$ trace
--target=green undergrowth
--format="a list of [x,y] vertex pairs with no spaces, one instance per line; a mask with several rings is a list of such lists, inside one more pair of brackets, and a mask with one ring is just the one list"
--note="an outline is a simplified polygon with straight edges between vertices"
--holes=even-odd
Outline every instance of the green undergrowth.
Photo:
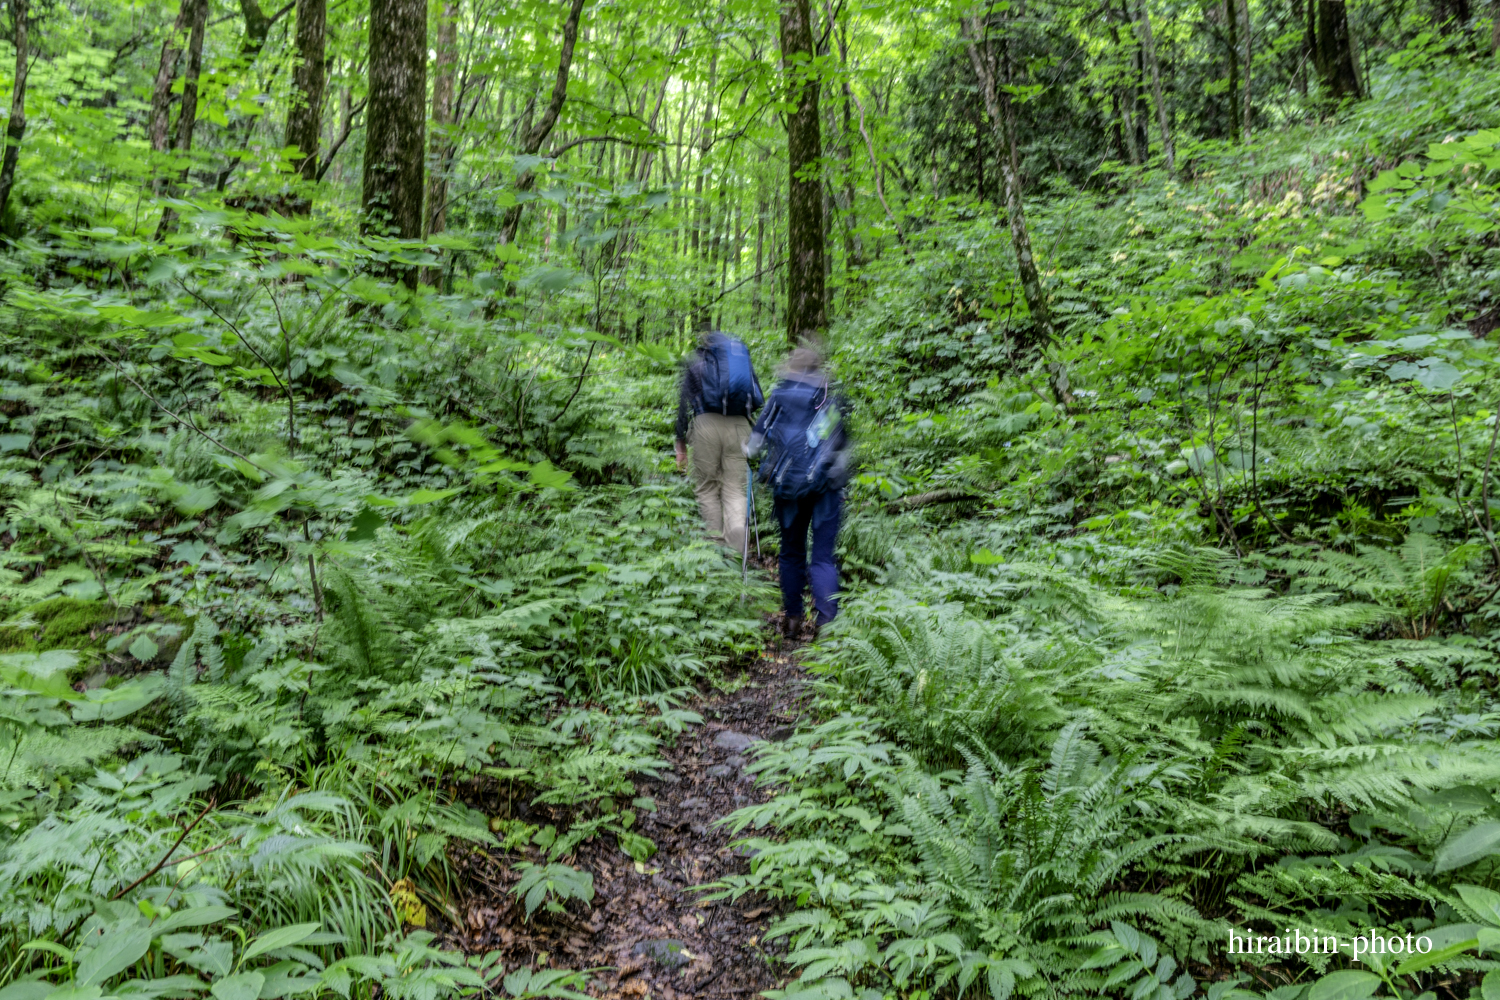
[[[512,996],[578,996],[583,972],[505,967],[497,955],[464,957],[434,947],[440,924],[458,919],[453,853],[483,848],[521,867],[527,912],[592,896],[571,864],[581,843],[603,837],[643,862],[656,848],[640,831],[635,779],[660,773],[662,745],[702,719],[683,707],[695,688],[756,652],[769,589],[699,536],[694,502],[684,486],[661,475],[673,371],[656,352],[613,344],[611,380],[565,379],[597,343],[571,330],[495,332],[479,301],[424,300],[373,282],[348,289],[336,263],[296,288],[276,280],[279,236],[250,228],[229,238],[206,227],[194,251],[136,260],[162,309],[78,284],[43,287],[48,255],[6,257],[21,284],[0,335],[7,449],[0,459],[6,547],[0,561],[0,685],[0,989],[7,1000],[40,1000],[60,988],[85,996],[265,998],[311,995],[437,997],[501,982]],[[491,786],[530,808],[532,820],[476,813],[463,796]],[[113,260],[120,247],[90,234],[71,253]]]
[[[766,892],[788,908],[769,933],[799,972],[779,998],[1113,995],[1134,998],[1492,998],[1500,993],[1500,779],[1494,463],[1497,387],[1491,304],[1500,276],[1495,240],[1494,70],[1437,66],[1415,49],[1390,62],[1372,99],[1338,122],[1264,137],[1246,150],[1200,147],[1194,177],[1135,176],[1113,196],[1079,192],[1030,211],[1062,337],[1032,354],[1017,346],[1026,308],[1008,265],[1004,223],[960,210],[922,233],[911,254],[834,333],[836,367],[855,391],[863,461],[840,551],[854,590],[807,658],[819,706],[793,739],[761,749],[753,768],[774,796],[725,820],[754,852],[749,871],[709,887],[714,898]],[[1416,76],[1452,100],[1443,109],[1409,102]],[[1370,938],[1401,939],[1401,953],[1370,954]],[[1068,375],[1066,399],[1051,387],[1056,364]],[[1259,940],[1250,955],[1230,951],[1231,938]],[[1316,933],[1338,950],[1295,948]]]
[[[1371,99],[1239,145],[1183,141],[1177,173],[1113,166],[1081,191],[1060,180],[1030,194],[1029,218],[1058,333],[1040,340],[1012,274],[1009,227],[966,195],[913,201],[900,245],[842,284],[829,346],[860,444],[841,543],[845,609],[806,656],[817,705],[793,738],[761,748],[752,767],[773,796],[724,820],[756,853],[710,895],[766,894],[780,909],[764,940],[787,957],[785,998],[1128,997],[1132,1000],[1495,1000],[1500,994],[1500,789],[1496,506],[1497,79],[1493,65],[1452,60],[1423,41],[1374,68]],[[605,333],[605,229],[572,234],[598,280],[523,268],[508,249],[482,274],[450,269],[439,289],[389,279],[436,262],[432,246],[357,236],[321,222],[178,206],[170,239],[143,238],[114,188],[99,193],[100,225],[66,224],[17,240],[0,259],[0,1000],[183,998],[579,996],[588,974],[437,949],[437,928],[461,915],[454,853],[482,847],[516,869],[528,920],[592,904],[593,883],[573,867],[580,844],[599,838],[646,862],[637,780],[662,771],[665,746],[698,719],[692,693],[757,653],[773,589],[701,538],[690,490],[671,473],[675,362],[687,341]],[[769,324],[746,334],[767,374],[785,338]],[[1427,942],[1422,954],[1354,952],[1373,937]],[[470,806],[476,787],[527,805],[491,817]],[[1287,952],[1300,936],[1337,939],[1339,951]],[[1229,951],[1231,935],[1261,942],[1251,955]]]

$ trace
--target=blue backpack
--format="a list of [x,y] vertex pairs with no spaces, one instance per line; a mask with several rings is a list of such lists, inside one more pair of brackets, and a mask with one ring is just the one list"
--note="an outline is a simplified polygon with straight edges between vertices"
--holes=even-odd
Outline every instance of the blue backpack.
[[704,412],[735,416],[748,416],[763,405],[764,398],[754,372],[749,351],[743,342],[724,333],[716,332],[709,336],[703,351],[702,404]]
[[761,464],[759,478],[769,486],[777,500],[796,500],[806,496],[842,488],[848,481],[848,437],[837,402],[825,380],[815,382],[787,379],[778,384],[772,394],[771,408],[763,419],[763,431],[769,451],[768,460]]

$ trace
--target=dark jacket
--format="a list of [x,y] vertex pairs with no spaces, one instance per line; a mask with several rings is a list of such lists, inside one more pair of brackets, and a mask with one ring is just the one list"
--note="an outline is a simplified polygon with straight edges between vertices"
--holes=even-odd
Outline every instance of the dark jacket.
[[[806,430],[806,418],[820,412],[831,419],[830,445],[813,473],[813,488],[820,492],[842,490],[852,476],[852,443],[847,428],[850,410],[847,398],[821,372],[788,374],[774,387],[746,445],[746,456],[754,457],[769,446],[770,453],[760,467],[761,480],[775,485],[780,479],[779,470],[785,461],[802,461],[808,456],[800,446],[793,447],[802,457],[780,454],[776,440],[787,440],[787,432],[795,431],[791,439],[793,444]],[[777,428],[787,420],[795,421],[796,427]]]

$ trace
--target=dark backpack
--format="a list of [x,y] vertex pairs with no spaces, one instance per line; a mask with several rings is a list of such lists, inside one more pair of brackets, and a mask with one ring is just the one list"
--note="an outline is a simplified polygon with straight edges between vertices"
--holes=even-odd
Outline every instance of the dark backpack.
[[703,412],[735,416],[748,416],[763,405],[764,398],[754,372],[748,348],[743,342],[726,334],[716,332],[710,335],[703,349],[702,400]]
[[760,479],[768,484],[777,500],[796,500],[806,496],[842,488],[848,480],[848,435],[836,400],[826,379],[811,382],[788,378],[775,387],[764,428],[769,454],[760,469]]

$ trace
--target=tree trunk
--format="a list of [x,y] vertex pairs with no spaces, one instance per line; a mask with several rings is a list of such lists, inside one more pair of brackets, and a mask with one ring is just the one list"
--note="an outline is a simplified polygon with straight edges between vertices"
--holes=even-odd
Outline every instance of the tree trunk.
[[1170,125],[1170,117],[1164,100],[1159,61],[1157,55],[1148,7],[1148,0],[1138,0],[1139,25],[1143,56],[1150,72],[1154,102],[1156,104],[1158,123],[1162,141],[1164,158],[1169,173],[1175,173],[1175,152]]
[[173,26],[163,43],[158,70],[154,83],[147,132],[153,152],[164,153],[169,147],[169,138],[171,91],[182,50],[180,46],[183,34],[187,29],[192,16],[195,0],[183,0]]
[[1346,98],[1358,99],[1363,96],[1360,79],[1355,64],[1351,34],[1348,24],[1345,0],[1316,0],[1317,18],[1315,41],[1316,62],[1328,99],[1336,103]]
[[191,150],[196,123],[199,81],[201,76],[203,47],[208,11],[208,0],[187,0],[192,9],[189,28],[190,34],[184,70],[184,85],[177,127],[176,147],[179,152],[186,153]]
[[1227,37],[1228,87],[1226,93],[1229,112],[1231,141],[1238,145],[1241,141],[1240,94],[1239,67],[1238,14],[1236,0],[1224,0],[1223,8]]
[[[363,231],[412,239],[421,236],[424,186],[427,37],[427,0],[371,0],[369,26],[369,70],[366,142],[362,182]],[[416,271],[409,269],[401,276],[408,285],[415,285]]]
[[[840,153],[844,176],[843,192],[840,207],[843,220],[843,238],[845,257],[845,272],[862,267],[864,263],[862,242],[856,230],[857,218],[855,210],[856,200],[856,191],[853,173],[853,155],[852,92],[848,75],[848,48],[847,25],[840,25],[837,38],[842,76],[842,121]],[[830,12],[830,20],[835,16]]]
[[[455,122],[454,96],[455,70],[457,62],[457,30],[458,4],[452,0],[444,0],[439,18],[434,81],[432,90],[431,121],[429,136],[429,175],[426,200],[424,237],[443,232],[446,225],[449,171],[453,160],[453,137],[451,133]],[[422,278],[423,283],[435,285],[441,268],[427,268]]]
[[[1021,192],[1014,115],[1009,93],[997,85],[995,60],[980,17],[971,15],[961,23],[969,55],[979,83],[996,142],[1018,275],[1036,333],[1032,346],[1041,347],[1054,338],[1055,332],[1048,303],[1035,262],[1025,218]],[[1072,402],[1065,370],[1060,363],[1051,365],[1053,391],[1058,402],[1066,411]]]
[[[202,52],[208,12],[208,0],[184,0],[184,9],[188,14],[189,37],[184,69],[184,84],[175,139],[175,149],[185,157],[191,150],[196,123],[198,91],[202,65]],[[176,220],[176,211],[169,207],[163,209],[156,236],[161,239],[172,230]],[[177,183],[185,183],[189,176],[189,166],[183,165]]]
[[15,73],[3,159],[0,163],[0,219],[3,219],[14,184],[15,173],[26,124],[24,111],[28,68],[28,0],[11,0],[10,6],[13,24],[13,43],[15,50]]
[[708,310],[708,303],[713,287],[713,248],[709,231],[712,227],[713,214],[712,207],[704,196],[708,156],[712,148],[715,118],[715,106],[714,99],[717,88],[718,47],[715,43],[710,55],[709,73],[705,94],[704,112],[698,135],[699,154],[694,185],[694,227],[691,242],[698,274],[694,284],[691,325],[695,331],[708,330],[711,325]]
[[1242,0],[1244,20],[1243,98],[1242,131],[1245,141],[1249,142],[1252,126],[1252,80],[1253,58],[1253,24],[1248,0]]
[[1433,20],[1442,34],[1449,35],[1462,32],[1472,16],[1468,0],[1433,0]]
[[1051,339],[1054,333],[1049,310],[1035,263],[1024,213],[1014,136],[1007,107],[1010,94],[997,86],[994,61],[988,41],[984,37],[984,26],[977,16],[969,16],[964,23],[968,54],[976,74],[990,122],[1002,175],[1004,195],[1019,279],[1038,335],[1037,342],[1041,343]]
[[751,326],[759,330],[762,305],[766,236],[766,215],[768,210],[765,175],[768,151],[763,149],[760,155],[756,173],[756,243],[755,270],[753,282],[751,314]]
[[307,181],[317,180],[322,107],[326,78],[325,72],[326,0],[297,0],[295,43],[298,57],[293,72],[293,86],[287,123],[285,145],[298,147],[300,158],[293,161],[293,170]]
[[[1136,88],[1125,88],[1117,85],[1112,88],[1111,96],[1117,115],[1117,148],[1121,155],[1133,165],[1139,165],[1143,162],[1138,137],[1136,117],[1133,113],[1134,103],[1131,98]],[[1106,8],[1109,14],[1111,35],[1117,53],[1123,53],[1122,39],[1116,23],[1122,16],[1111,1]],[[1127,57],[1124,62],[1127,66],[1135,60]],[[1128,21],[1128,11],[1122,17]]]
[[820,84],[813,65],[814,41],[808,0],[781,0],[780,17],[782,60],[791,108],[786,117],[788,156],[788,199],[787,338],[791,345],[820,338],[827,327],[822,200],[823,186],[817,165],[822,153],[819,95]]
[[[521,152],[525,155],[536,155],[556,124],[566,98],[567,83],[575,49],[581,15],[586,0],[572,0],[567,18],[564,23],[559,62],[551,98],[540,120],[526,130],[521,141]],[[519,203],[507,210],[501,225],[498,242],[504,244],[513,242],[518,228],[524,205]],[[529,169],[516,178],[515,191],[519,193],[530,191],[535,183],[535,174]]]
[[262,49],[269,32],[273,19],[263,11],[256,0],[240,0],[240,7],[245,26],[245,38],[242,44],[241,52],[248,64]]

